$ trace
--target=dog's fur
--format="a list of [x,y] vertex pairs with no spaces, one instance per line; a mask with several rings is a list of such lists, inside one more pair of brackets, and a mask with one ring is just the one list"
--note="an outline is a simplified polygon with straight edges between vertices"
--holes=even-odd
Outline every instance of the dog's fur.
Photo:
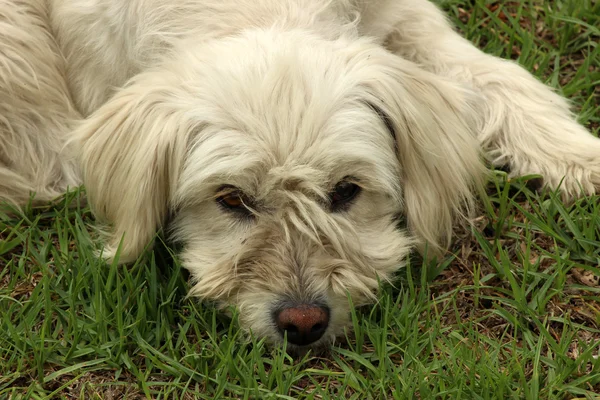
[[[96,218],[110,226],[104,253],[111,258],[121,245],[120,261],[134,261],[172,215],[173,237],[184,245],[181,258],[194,277],[193,294],[239,308],[242,326],[274,342],[282,340],[272,321],[272,309],[282,301],[326,303],[331,311],[331,322],[321,345],[342,332],[348,321],[348,293],[356,305],[372,300],[379,280],[389,280],[413,247],[437,252],[448,245],[454,225],[467,216],[485,174],[480,150],[495,164],[508,166],[514,175],[541,174],[548,186],[560,186],[566,198],[595,191],[600,181],[600,142],[575,122],[565,101],[514,63],[484,54],[454,32],[438,8],[425,0],[0,0],[0,198],[22,205],[35,191],[38,201],[50,200],[68,188],[84,183]],[[215,196],[223,185],[236,186],[251,200],[252,216],[241,216],[216,204]],[[342,179],[350,179],[363,189],[347,210],[331,211],[328,193]],[[406,219],[407,229],[398,229],[398,218]]]

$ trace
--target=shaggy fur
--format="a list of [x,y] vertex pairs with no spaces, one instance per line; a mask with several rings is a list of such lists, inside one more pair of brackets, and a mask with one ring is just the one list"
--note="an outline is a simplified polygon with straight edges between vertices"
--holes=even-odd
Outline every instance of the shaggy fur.
[[[509,165],[513,174],[541,174],[549,186],[560,186],[566,198],[595,191],[600,181],[600,142],[575,122],[565,101],[514,63],[484,54],[454,32],[440,11],[427,0],[43,0],[0,0],[0,198],[20,204],[34,191],[41,202],[52,198],[70,186],[85,183],[90,203],[98,220],[109,225],[104,253],[110,259],[120,246],[120,261],[134,261],[172,215],[173,238],[183,244],[181,258],[195,280],[190,293],[239,309],[242,326],[275,343],[282,339],[272,319],[273,308],[282,302],[327,304],[331,319],[325,336],[316,345],[328,342],[348,324],[348,293],[356,305],[372,301],[379,280],[389,280],[414,246],[436,252],[448,246],[454,225],[467,217],[485,174],[480,150],[496,165]],[[214,200],[225,184],[245,193],[250,216],[226,210]],[[345,210],[331,210],[330,193],[341,180],[351,180],[363,189]],[[398,228],[398,219],[406,219],[407,229]]]

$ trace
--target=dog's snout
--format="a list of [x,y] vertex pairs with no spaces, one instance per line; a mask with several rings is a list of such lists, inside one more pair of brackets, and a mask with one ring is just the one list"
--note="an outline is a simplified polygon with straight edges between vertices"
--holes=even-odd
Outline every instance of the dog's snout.
[[279,309],[275,314],[275,321],[279,331],[283,335],[287,334],[287,338],[290,343],[301,346],[308,345],[315,342],[321,338],[327,329],[329,322],[329,311],[327,307],[311,304],[302,304]]

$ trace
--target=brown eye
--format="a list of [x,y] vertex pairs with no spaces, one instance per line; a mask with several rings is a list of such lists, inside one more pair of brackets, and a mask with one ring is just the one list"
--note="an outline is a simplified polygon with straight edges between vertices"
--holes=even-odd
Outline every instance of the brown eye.
[[334,189],[329,195],[331,203],[331,207],[332,211],[340,211],[345,209],[349,206],[351,202],[361,191],[361,187],[354,183],[348,180],[343,180],[337,184]]
[[220,197],[218,198],[218,202],[223,205],[229,208],[236,208],[243,207],[243,201],[239,194],[234,192]]
[[241,191],[234,187],[225,186],[219,189],[217,193],[216,201],[220,206],[229,211],[239,212],[250,215],[250,210],[248,209],[249,201],[247,197]]

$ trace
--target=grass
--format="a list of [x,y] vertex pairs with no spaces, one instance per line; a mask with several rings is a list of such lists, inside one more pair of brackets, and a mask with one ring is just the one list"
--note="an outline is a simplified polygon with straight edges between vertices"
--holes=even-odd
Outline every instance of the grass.
[[[93,220],[88,209],[67,209],[76,192],[57,204],[26,210],[18,219],[0,211],[0,398],[129,398],[392,399],[461,399],[519,398],[533,399],[594,398],[600,391],[600,270],[600,204],[596,196],[565,206],[553,193],[535,194],[526,187],[526,179],[509,181],[501,171],[496,173],[472,232],[459,233],[451,256],[435,264],[426,264],[414,257],[410,266],[399,273],[397,285],[384,287],[377,305],[354,311],[354,333],[325,354],[293,359],[282,349],[269,349],[261,342],[241,339],[236,321],[225,318],[209,305],[186,299],[187,275],[164,245],[130,268],[102,264],[91,252],[95,239],[88,226]],[[597,136],[600,125],[600,3],[595,0],[573,0],[506,2],[444,0],[440,2],[465,35],[486,52],[520,61],[525,67],[573,100],[582,121]]]

